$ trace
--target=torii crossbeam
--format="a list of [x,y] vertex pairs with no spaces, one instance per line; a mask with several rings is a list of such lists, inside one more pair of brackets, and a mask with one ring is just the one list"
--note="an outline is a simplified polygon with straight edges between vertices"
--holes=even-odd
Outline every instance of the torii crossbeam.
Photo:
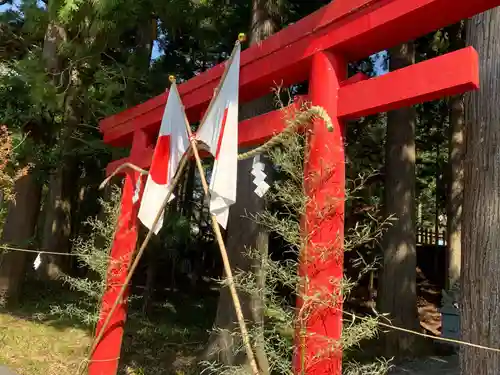
[[[345,181],[344,160],[344,121],[473,90],[479,87],[478,56],[474,49],[466,48],[375,78],[357,76],[346,79],[347,64],[500,5],[500,0],[337,0],[272,36],[262,43],[249,48],[241,54],[240,102],[244,103],[269,93],[277,82],[286,86],[309,80],[308,101],[326,108],[336,127],[332,133],[327,132],[322,124],[314,124],[306,171],[318,170],[325,163],[334,167],[333,175],[314,194],[316,208],[327,204],[327,197],[334,197],[343,202]],[[144,168],[149,167],[167,95],[165,93],[137,106],[103,120],[100,125],[106,143],[117,146],[131,146],[130,157],[110,163],[107,169],[108,174],[127,161]],[[122,210],[111,257],[123,263],[118,272],[110,270],[107,290],[103,298],[102,313],[106,315],[106,308],[113,304],[117,291],[111,285],[119,285],[125,278],[128,263],[137,239],[137,204],[132,204],[135,183],[140,176],[134,171],[127,171],[122,199]],[[306,338],[304,372],[309,375],[341,375],[341,353],[337,352],[318,360],[313,357],[321,347],[323,341],[315,339],[315,335],[338,339],[342,329],[342,316],[337,309],[315,311],[307,324],[307,331],[311,336]],[[199,121],[209,102],[224,69],[222,63],[180,85],[179,89],[190,123]],[[117,370],[127,305],[122,304],[113,317],[111,326],[96,350],[89,368],[89,375],[115,375]],[[241,122],[239,126],[239,143],[241,147],[256,146],[283,129],[282,111],[275,111]],[[311,290],[322,288],[337,293],[330,279],[342,277],[343,263],[341,258],[321,259],[321,271],[312,271],[308,265],[302,265],[300,271],[311,280]],[[311,240],[311,248],[321,243],[336,242],[342,247],[344,205],[339,203],[334,217],[323,221]],[[314,210],[309,210],[305,221],[314,221]],[[296,365],[296,371],[303,374],[301,364]]]

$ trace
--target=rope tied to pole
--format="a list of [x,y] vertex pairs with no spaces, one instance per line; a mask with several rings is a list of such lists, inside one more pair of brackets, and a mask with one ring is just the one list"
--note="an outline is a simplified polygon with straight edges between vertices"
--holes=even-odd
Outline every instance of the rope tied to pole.
[[301,128],[311,124],[313,120],[317,118],[323,120],[328,131],[333,131],[333,123],[330,117],[324,108],[320,106],[310,106],[300,111],[293,117],[285,120],[287,125],[281,133],[275,135],[264,144],[256,148],[245,153],[238,154],[238,160],[244,160],[252,158],[256,155],[266,153],[284,141],[290,135],[301,130]]

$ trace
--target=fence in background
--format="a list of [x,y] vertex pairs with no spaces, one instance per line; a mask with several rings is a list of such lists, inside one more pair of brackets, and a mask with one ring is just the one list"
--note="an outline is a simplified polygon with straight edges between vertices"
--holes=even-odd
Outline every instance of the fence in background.
[[446,230],[441,231],[437,231],[433,228],[434,229],[424,228],[418,227],[416,233],[416,241],[417,245],[431,245],[446,246]]

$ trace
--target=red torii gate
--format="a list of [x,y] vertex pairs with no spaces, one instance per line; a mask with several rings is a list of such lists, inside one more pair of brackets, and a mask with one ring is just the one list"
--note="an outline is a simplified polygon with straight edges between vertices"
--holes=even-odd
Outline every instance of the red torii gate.
[[[500,0],[337,0],[272,36],[261,44],[252,46],[241,54],[240,101],[244,103],[269,93],[277,81],[285,86],[309,80],[308,100],[325,108],[334,122],[334,131],[329,134],[318,120],[314,125],[306,171],[318,170],[325,164],[334,167],[333,174],[314,193],[315,209],[328,204],[327,197],[344,199],[344,121],[419,103],[476,89],[479,85],[478,56],[474,48],[466,48],[382,76],[368,79],[359,75],[346,79],[347,64],[500,5]],[[164,93],[142,104],[102,120],[100,126],[106,143],[116,146],[131,146],[130,156],[108,164],[108,174],[127,161],[144,168],[149,168],[167,95]],[[127,170],[124,184],[119,225],[110,257],[120,262],[121,267],[110,267],[108,287],[103,299],[102,314],[114,303],[119,287],[112,287],[123,283],[137,239],[137,215],[138,203],[132,203],[135,183],[140,176],[137,172]],[[112,317],[108,330],[94,353],[89,369],[89,375],[114,375],[117,370],[127,306],[122,303]],[[198,122],[206,108],[225,68],[221,64],[180,85],[179,89],[190,122]],[[241,147],[256,146],[284,128],[282,111],[275,111],[243,121],[239,125],[239,143]],[[331,259],[319,260],[313,265],[303,264],[299,272],[309,275],[310,285],[306,293],[325,288],[334,294],[331,278],[341,278],[343,270],[342,258],[332,254]],[[305,373],[341,375],[341,353],[318,359],[313,357],[323,342],[313,335],[305,339]],[[308,320],[306,332],[336,339],[341,336],[342,318],[337,309],[318,309]],[[323,221],[311,240],[311,245],[336,244],[341,249],[343,238],[343,204],[337,204],[335,216]],[[315,210],[309,208],[305,222],[315,222]]]

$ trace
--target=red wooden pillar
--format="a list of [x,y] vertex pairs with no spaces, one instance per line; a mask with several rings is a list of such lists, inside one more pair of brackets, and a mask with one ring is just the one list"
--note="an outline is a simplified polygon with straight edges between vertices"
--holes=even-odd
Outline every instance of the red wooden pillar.
[[311,375],[341,375],[342,350],[337,345],[342,333],[342,300],[340,296],[340,282],[343,275],[344,205],[345,189],[344,127],[337,117],[339,83],[346,78],[347,65],[343,59],[328,52],[321,52],[313,56],[311,74],[309,84],[309,97],[313,105],[319,105],[326,109],[332,119],[334,127],[333,132],[328,132],[323,121],[315,121],[308,143],[308,153],[305,165],[305,187],[309,200],[303,224],[304,233],[307,237],[307,245],[301,255],[299,273],[302,277],[301,298],[298,303],[299,319],[299,331],[297,337],[298,350],[295,359],[296,373]]
[[[121,202],[120,213],[114,240],[110,255],[110,262],[108,270],[107,285],[101,304],[100,319],[96,328],[96,336],[100,331],[103,323],[116,300],[127,275],[136,245],[138,234],[138,221],[137,216],[145,180],[144,176],[137,172],[128,169],[125,176]],[[89,364],[89,375],[113,375],[117,373],[124,329],[127,313],[127,307],[126,300],[128,296],[128,292],[115,310],[104,335],[96,347]],[[142,131],[136,131],[131,151],[131,160],[142,153],[147,146],[147,137]],[[138,179],[141,179],[141,189],[139,193],[139,199],[134,202],[134,197]]]

